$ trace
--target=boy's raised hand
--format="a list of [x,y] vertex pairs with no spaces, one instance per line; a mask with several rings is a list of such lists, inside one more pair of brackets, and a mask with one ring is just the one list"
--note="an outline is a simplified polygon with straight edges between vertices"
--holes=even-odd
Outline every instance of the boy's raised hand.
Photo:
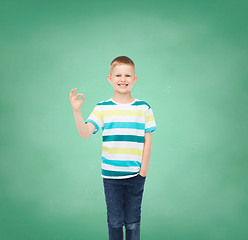
[[[80,111],[80,109],[84,101],[85,97],[83,94],[79,93],[75,96],[75,92],[77,88],[73,89],[70,92],[70,101],[74,112],[75,111]],[[80,101],[78,98],[81,94],[82,98]]]

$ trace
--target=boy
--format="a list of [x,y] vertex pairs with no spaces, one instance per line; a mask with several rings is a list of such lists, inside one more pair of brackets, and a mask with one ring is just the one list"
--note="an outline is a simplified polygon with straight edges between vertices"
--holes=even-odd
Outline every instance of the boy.
[[[85,98],[83,94],[74,95],[77,88],[71,90],[70,95],[70,99],[75,119],[76,125],[80,135],[85,139],[89,137],[92,133],[95,134],[102,128],[102,146],[101,169],[101,175],[103,178],[103,182],[107,212],[107,216],[109,240],[123,240],[123,225],[125,225],[126,233],[126,240],[140,240],[140,229],[141,207],[145,181],[150,158],[151,146],[151,132],[156,131],[156,125],[153,113],[149,104],[131,96],[131,90],[137,79],[135,75],[135,66],[132,60],[125,56],[119,56],[112,61],[110,65],[110,74],[108,78],[109,83],[113,86],[114,93],[113,97],[105,101],[98,102],[85,123],[81,114],[80,109]],[[77,99],[81,95],[82,99]]]

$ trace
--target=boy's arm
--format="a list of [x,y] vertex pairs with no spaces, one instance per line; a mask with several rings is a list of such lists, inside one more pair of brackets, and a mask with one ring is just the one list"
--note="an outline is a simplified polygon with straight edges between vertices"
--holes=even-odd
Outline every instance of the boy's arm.
[[140,170],[140,175],[144,177],[146,176],[148,169],[150,159],[151,149],[151,132],[148,132],[146,133],[145,134],[144,146],[143,151],[142,162]]
[[90,122],[86,123],[85,122],[83,119],[82,115],[80,110],[78,111],[73,111],[74,116],[76,125],[79,133],[82,138],[85,139],[91,136],[91,135],[94,131],[95,130],[95,126],[91,123]]

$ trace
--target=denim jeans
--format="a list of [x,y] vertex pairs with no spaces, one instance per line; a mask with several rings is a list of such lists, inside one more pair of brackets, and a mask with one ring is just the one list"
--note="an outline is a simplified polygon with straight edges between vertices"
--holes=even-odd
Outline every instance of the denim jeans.
[[104,188],[105,198],[107,209],[107,218],[108,228],[109,240],[123,240],[123,225],[125,225],[126,233],[126,240],[140,240],[140,233],[141,207],[145,181],[146,177],[144,177],[139,174],[137,176],[125,179],[109,179],[103,178],[103,182]]

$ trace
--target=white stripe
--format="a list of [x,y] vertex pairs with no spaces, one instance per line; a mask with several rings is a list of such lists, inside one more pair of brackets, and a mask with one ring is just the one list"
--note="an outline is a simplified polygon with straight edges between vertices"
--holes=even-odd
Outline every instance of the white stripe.
[[114,166],[106,164],[101,163],[101,166],[103,170],[118,171],[132,172],[136,172],[140,170],[140,167],[122,167]]
[[147,122],[145,126],[146,129],[152,127],[156,126],[155,120],[153,120],[148,122]]
[[103,124],[101,120],[97,117],[94,115],[90,115],[88,119],[87,120],[91,119],[92,120],[96,122],[100,129],[101,127],[102,129]]
[[107,142],[103,142],[102,145],[104,147],[113,148],[111,147],[120,148],[118,147],[125,148],[131,148],[138,149],[142,150],[144,146],[143,147],[144,143],[131,142],[123,141],[109,141]]
[[126,110],[138,110],[147,111],[148,107],[147,105],[125,105],[127,106],[123,105],[100,105],[105,108],[103,109],[106,110],[121,110],[119,111]]
[[111,179],[125,179],[133,177],[138,175],[138,173],[137,173],[133,175],[121,176],[120,177],[116,176],[112,177],[103,175],[102,174],[100,175],[104,178]]
[[144,136],[144,133],[145,127],[144,130],[137,129],[123,128],[116,128],[114,129],[104,129],[103,134],[103,136],[114,135],[131,135]]
[[105,123],[114,122],[132,122],[145,123],[145,115],[144,117],[138,116],[126,116],[116,115],[114,116],[104,116],[104,121]]
[[147,108],[146,115],[147,116],[148,116],[152,114],[153,114],[153,112],[151,108],[149,108],[148,110]]
[[130,154],[110,154],[106,152],[102,151],[102,157],[103,157],[110,160],[118,160],[137,161],[141,162],[142,160],[142,156]]
[[96,105],[94,109],[92,110],[96,110],[100,112],[101,114],[102,112],[101,106],[103,105]]

